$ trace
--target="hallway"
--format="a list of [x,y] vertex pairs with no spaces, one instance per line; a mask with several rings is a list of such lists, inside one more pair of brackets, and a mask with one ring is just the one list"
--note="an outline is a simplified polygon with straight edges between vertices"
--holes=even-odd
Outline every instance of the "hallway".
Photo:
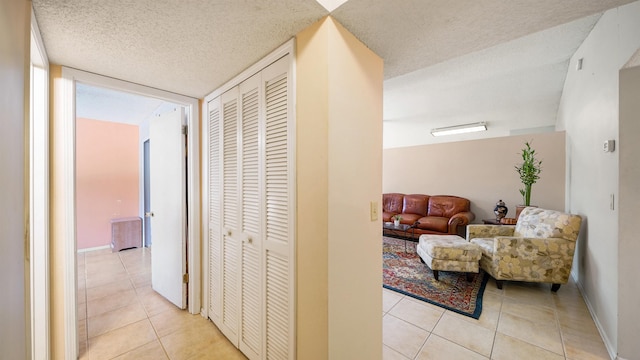
[[191,315],[185,310],[180,310],[151,289],[151,250],[147,248],[136,248],[113,253],[108,249],[82,253],[78,253],[78,318],[79,358],[95,360],[110,359],[246,359],[243,355],[226,339],[213,323],[199,315]]

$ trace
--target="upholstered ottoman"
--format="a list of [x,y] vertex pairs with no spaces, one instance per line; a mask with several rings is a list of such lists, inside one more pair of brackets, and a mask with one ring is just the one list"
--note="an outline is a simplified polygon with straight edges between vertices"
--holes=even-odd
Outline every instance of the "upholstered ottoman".
[[479,273],[479,262],[482,255],[480,247],[478,245],[468,242],[463,238],[456,235],[433,235],[425,234],[420,236],[416,250],[421,259],[433,272],[435,280],[438,280],[439,276],[438,271],[448,271],[463,272],[467,273],[467,280],[471,280],[471,273]]

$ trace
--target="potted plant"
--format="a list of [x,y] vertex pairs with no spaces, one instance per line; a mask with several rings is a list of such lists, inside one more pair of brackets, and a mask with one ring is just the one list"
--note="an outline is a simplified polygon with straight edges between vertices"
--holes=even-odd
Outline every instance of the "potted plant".
[[394,226],[396,226],[396,227],[400,225],[400,222],[402,219],[401,215],[397,214],[393,216],[392,217],[392,218],[394,222]]
[[530,206],[531,194],[532,185],[536,183],[540,176],[542,168],[542,161],[537,159],[535,150],[531,148],[530,143],[526,142],[521,154],[522,158],[522,162],[520,165],[516,165],[515,168],[519,175],[524,188],[519,190],[521,195],[523,196],[523,205],[519,205],[516,209],[516,218],[518,217],[521,210],[525,207]]

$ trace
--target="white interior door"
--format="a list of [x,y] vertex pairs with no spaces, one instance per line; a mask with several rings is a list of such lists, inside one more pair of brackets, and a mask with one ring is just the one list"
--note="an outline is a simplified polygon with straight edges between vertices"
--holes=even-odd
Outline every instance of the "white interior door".
[[181,309],[186,308],[186,285],[183,281],[183,276],[186,272],[186,212],[185,169],[184,165],[185,157],[185,138],[182,132],[184,112],[181,107],[174,111],[158,116],[150,121],[150,195],[152,246],[152,288]]

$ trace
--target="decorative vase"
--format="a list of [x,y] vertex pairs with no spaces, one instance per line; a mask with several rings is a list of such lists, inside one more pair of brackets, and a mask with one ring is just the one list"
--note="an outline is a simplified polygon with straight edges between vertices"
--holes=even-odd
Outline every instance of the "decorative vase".
[[400,220],[394,220],[394,226],[396,226],[396,227],[400,225]]
[[496,207],[494,209],[494,213],[496,216],[496,221],[500,222],[501,219],[505,217],[508,211],[508,209],[505,205],[505,203],[501,200],[500,200],[496,203]]

